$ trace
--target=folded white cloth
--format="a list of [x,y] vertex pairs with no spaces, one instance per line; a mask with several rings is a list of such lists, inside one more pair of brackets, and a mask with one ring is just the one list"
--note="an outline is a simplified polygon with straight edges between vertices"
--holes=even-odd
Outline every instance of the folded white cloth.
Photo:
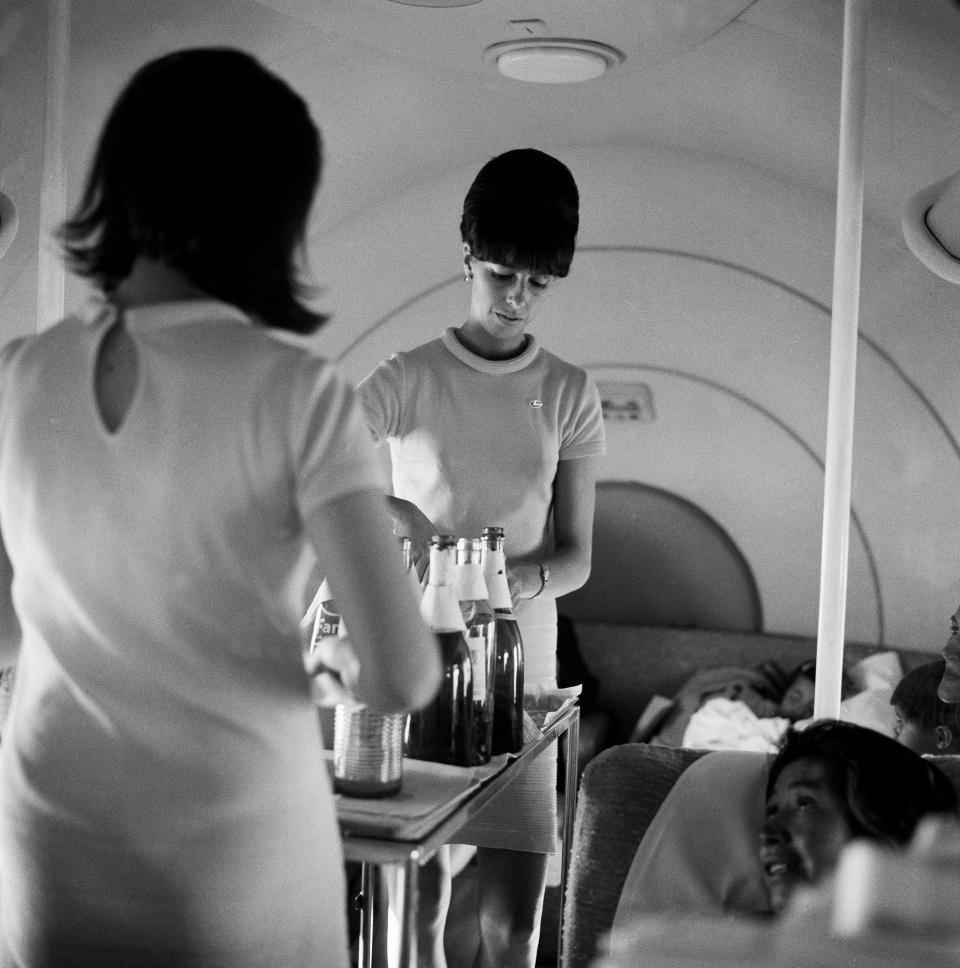
[[682,745],[687,748],[742,750],[761,752],[775,752],[780,739],[791,723],[788,719],[780,717],[759,717],[742,701],[717,697],[704,703],[691,717],[684,734]]

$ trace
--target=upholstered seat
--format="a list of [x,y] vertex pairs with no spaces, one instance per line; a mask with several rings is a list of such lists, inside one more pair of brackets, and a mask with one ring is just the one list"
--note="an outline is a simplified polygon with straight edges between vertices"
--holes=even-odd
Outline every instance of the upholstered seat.
[[[663,800],[683,771],[707,751],[650,746],[643,744],[624,744],[607,749],[590,762],[583,774],[578,803],[564,909],[561,968],[587,968],[598,953],[598,944],[612,926],[619,898],[639,843]],[[948,777],[960,795],[960,756],[932,757]]]

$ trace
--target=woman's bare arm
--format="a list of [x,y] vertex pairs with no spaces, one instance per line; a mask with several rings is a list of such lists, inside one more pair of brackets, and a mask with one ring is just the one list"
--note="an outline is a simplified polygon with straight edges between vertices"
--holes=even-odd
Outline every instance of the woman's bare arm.
[[440,681],[440,665],[437,641],[420,617],[419,606],[402,567],[400,548],[393,532],[383,494],[370,490],[348,495],[330,504],[310,521],[309,530],[317,553],[319,570],[326,576],[360,666],[359,676],[354,686],[356,698],[382,713],[422,707],[431,699]]
[[595,503],[596,460],[592,456],[559,462],[554,484],[554,503],[553,512],[555,543],[554,552],[540,560],[508,561],[508,581],[513,596],[525,599],[535,597],[542,586],[540,563],[549,569],[550,580],[543,592],[556,598],[580,588],[588,579],[591,570],[593,524]]

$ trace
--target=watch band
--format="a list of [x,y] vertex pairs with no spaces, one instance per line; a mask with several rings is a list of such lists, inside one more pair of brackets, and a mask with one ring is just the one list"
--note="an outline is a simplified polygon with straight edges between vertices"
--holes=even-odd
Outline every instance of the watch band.
[[547,584],[550,580],[550,569],[541,562],[538,562],[539,574],[540,572],[541,585],[538,591],[530,598],[536,598],[543,592]]

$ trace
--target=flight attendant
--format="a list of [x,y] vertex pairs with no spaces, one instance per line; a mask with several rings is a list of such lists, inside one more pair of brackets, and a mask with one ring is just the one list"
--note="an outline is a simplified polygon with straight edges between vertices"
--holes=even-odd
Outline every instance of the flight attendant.
[[[431,534],[479,535],[485,525],[505,528],[508,578],[524,643],[527,689],[555,686],[557,619],[555,599],[582,586],[590,573],[596,458],[604,452],[605,438],[598,390],[584,371],[548,352],[528,329],[571,265],[578,226],[578,188],[566,165],[539,150],[524,148],[503,153],[482,166],[465,197],[461,221],[463,276],[469,292],[465,322],[443,329],[439,337],[382,362],[358,387],[367,421],[378,443],[388,443],[392,465],[395,530],[413,536],[416,555],[424,555]],[[458,836],[478,847],[480,944],[475,964],[479,968],[534,966],[548,857],[556,848],[556,762],[544,755],[521,782],[514,782]],[[443,929],[450,892],[449,857],[444,853],[421,877],[420,965],[444,967]]]
[[351,691],[377,709],[400,710],[428,702],[440,678],[439,656],[401,569],[383,498],[384,487],[354,393],[325,361],[275,336],[274,331],[312,332],[323,321],[300,302],[295,260],[321,170],[321,139],[300,96],[243,51],[215,48],[173,52],[147,64],[133,76],[108,115],[82,199],[62,233],[71,266],[100,289],[96,298],[49,329],[8,344],[0,358],[0,661],[20,657],[0,757],[0,962],[26,968],[192,966],[243,968],[349,964],[340,833],[300,646],[299,622],[314,557],[336,590],[362,670]]

